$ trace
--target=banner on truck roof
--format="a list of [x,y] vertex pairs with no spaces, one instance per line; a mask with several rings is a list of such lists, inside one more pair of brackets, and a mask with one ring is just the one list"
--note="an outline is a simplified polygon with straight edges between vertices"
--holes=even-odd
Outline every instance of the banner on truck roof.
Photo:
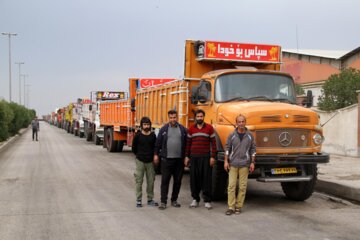
[[164,84],[168,82],[174,81],[176,79],[172,78],[140,78],[142,79],[138,79],[138,88],[145,88],[154,86]]
[[249,44],[239,43],[206,41],[198,46],[198,57],[203,59],[224,60],[242,61],[259,62],[263,62],[276,63],[280,62],[281,52],[281,47],[276,45]]
[[118,92],[102,91],[98,91],[96,95],[97,100],[109,100],[124,99],[125,97],[125,92]]

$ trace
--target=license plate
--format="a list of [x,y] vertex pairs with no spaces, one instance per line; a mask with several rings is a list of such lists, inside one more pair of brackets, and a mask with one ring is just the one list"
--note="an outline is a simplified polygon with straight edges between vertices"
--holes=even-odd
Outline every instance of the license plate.
[[297,173],[297,169],[295,167],[292,167],[288,168],[275,168],[271,169],[271,173],[274,175],[279,174],[290,174]]

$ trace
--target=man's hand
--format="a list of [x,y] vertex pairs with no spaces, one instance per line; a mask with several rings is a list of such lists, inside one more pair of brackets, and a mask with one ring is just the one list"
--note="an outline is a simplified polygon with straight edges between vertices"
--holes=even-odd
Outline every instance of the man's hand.
[[189,157],[185,157],[184,162],[185,167],[189,167],[189,163],[190,161]]
[[158,155],[154,155],[153,162],[153,163],[156,167],[159,163],[159,159]]
[[230,168],[228,161],[224,161],[224,170],[228,172]]
[[253,172],[255,168],[255,165],[252,161],[249,168],[249,172],[252,173]]
[[213,167],[215,164],[215,158],[211,157],[210,160],[210,167]]

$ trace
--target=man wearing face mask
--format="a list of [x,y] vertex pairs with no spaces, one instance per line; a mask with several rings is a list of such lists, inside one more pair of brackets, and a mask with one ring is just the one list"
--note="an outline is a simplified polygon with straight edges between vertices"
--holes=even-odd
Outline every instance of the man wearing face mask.
[[211,125],[204,122],[205,112],[200,109],[195,112],[195,117],[196,123],[188,129],[188,137],[187,137],[185,165],[190,167],[190,181],[191,193],[193,200],[190,205],[190,208],[195,208],[199,206],[200,198],[200,191],[202,191],[205,204],[205,206],[208,210],[212,209],[211,202],[212,176],[212,168],[215,163],[216,149],[215,131]]
[[132,151],[136,156],[136,170],[134,174],[135,178],[136,186],[136,207],[142,207],[142,187],[144,175],[146,174],[146,178],[147,186],[146,190],[147,194],[147,204],[150,206],[158,206],[158,203],[153,200],[154,196],[154,191],[155,171],[153,162],[154,160],[154,148],[156,140],[156,136],[151,130],[151,120],[147,117],[143,117],[140,122],[141,130],[136,133],[133,140],[132,147]]

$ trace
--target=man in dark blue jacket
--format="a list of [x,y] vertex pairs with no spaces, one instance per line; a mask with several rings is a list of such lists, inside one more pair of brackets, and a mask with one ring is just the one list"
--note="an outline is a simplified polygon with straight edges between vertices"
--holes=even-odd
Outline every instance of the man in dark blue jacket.
[[160,211],[166,209],[168,195],[169,183],[172,175],[173,177],[173,187],[171,199],[171,205],[178,208],[182,206],[177,202],[177,200],[180,190],[183,173],[186,142],[187,135],[187,131],[185,127],[178,123],[178,113],[174,110],[168,111],[169,123],[165,125],[160,129],[155,146],[155,153],[154,159],[155,163],[159,163],[159,156],[161,159],[161,171],[162,175],[161,186],[161,203],[159,207]]

